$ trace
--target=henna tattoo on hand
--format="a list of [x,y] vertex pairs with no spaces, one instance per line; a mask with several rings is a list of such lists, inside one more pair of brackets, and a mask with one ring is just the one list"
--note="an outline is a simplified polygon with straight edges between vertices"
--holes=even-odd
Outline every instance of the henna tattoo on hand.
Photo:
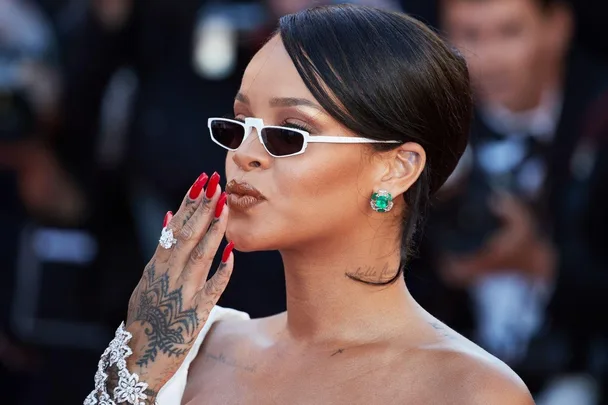
[[148,324],[144,331],[148,339],[145,352],[141,358],[137,360],[136,365],[143,367],[154,361],[159,352],[165,354],[169,357],[174,356],[178,357],[184,355],[190,349],[190,345],[196,337],[200,322],[197,312],[197,308],[183,308],[182,287],[170,290],[170,281],[168,271],[157,277],[155,265],[153,261],[146,270],[139,285],[131,298],[130,311],[127,322],[127,326],[135,322],[139,322]]

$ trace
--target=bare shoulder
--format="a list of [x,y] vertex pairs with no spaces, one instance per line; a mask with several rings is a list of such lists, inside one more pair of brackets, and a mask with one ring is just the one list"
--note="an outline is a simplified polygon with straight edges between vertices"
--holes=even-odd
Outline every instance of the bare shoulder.
[[229,370],[239,370],[249,372],[255,371],[256,365],[250,363],[245,360],[252,349],[252,340],[256,334],[256,325],[259,320],[243,319],[221,319],[213,323],[213,324],[207,333],[198,352],[191,365],[188,377],[189,382],[195,385],[203,378],[207,382],[209,372],[218,372],[218,368],[224,371]]
[[466,403],[472,405],[533,405],[534,402],[525,384],[508,366],[496,359],[460,352],[454,352],[448,355],[441,355],[448,358],[444,379],[445,386],[449,388],[453,395],[459,398],[458,403]]
[[250,349],[258,342],[266,336],[268,326],[273,324],[274,317],[254,319],[225,319],[219,320],[213,324],[205,338],[201,351],[203,353],[218,353],[222,352],[241,353]]
[[472,405],[533,405],[534,401],[525,384],[517,374],[507,365],[472,342],[440,323],[435,323],[433,327],[441,331],[446,338],[437,343],[422,347],[421,355],[429,364],[435,364],[432,368],[436,370],[436,378],[440,380],[438,394],[448,399],[447,403],[464,403]]

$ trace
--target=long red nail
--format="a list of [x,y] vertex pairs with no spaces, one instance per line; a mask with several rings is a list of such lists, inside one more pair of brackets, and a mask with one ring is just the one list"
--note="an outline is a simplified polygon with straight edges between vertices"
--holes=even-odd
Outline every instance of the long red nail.
[[206,191],[206,195],[207,199],[208,199],[212,198],[215,193],[220,180],[220,175],[216,172],[214,172],[210,179],[208,187]]
[[226,203],[226,201],[227,197],[225,192],[223,192],[220,197],[217,203],[215,211],[215,218],[219,218],[221,214]]
[[168,211],[165,216],[163,222],[163,228],[167,226],[168,222],[172,219],[173,215],[174,214],[170,211]]
[[200,194],[203,188],[206,184],[208,179],[208,177],[206,173],[202,173],[197,179],[192,186],[189,194],[189,198],[192,200],[197,199]]
[[225,248],[222,257],[222,263],[226,263],[227,262],[234,247],[234,244],[231,240]]

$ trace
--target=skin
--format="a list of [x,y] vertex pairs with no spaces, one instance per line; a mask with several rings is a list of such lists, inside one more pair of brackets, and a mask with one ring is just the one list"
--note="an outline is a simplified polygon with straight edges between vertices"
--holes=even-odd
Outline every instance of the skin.
[[443,0],[441,10],[443,27],[451,40],[463,53],[467,60],[477,96],[481,103],[490,104],[497,104],[513,111],[523,111],[532,109],[539,105],[543,92],[550,88],[557,88],[561,79],[565,55],[569,46],[572,29],[572,19],[570,10],[563,5],[557,5],[548,10],[541,9],[535,0]]
[[[399,261],[400,222],[405,206],[399,197],[390,213],[374,213],[368,204],[372,190],[385,189],[398,197],[417,180],[425,164],[425,152],[418,144],[407,143],[390,152],[376,153],[367,145],[311,144],[303,155],[281,159],[271,158],[254,135],[236,151],[228,154],[226,164],[227,180],[247,181],[263,193],[268,200],[245,212],[230,208],[226,234],[241,251],[279,249],[284,260],[287,286],[287,312],[268,318],[245,321],[221,321],[214,324],[190,369],[182,404],[361,404],[378,403],[411,404],[431,403],[452,404],[534,404],[526,387],[509,368],[429,315],[411,297],[402,278],[387,287],[368,286],[345,277],[348,272],[371,281],[390,278],[397,269]],[[279,37],[274,37],[253,59],[245,72],[240,91],[249,102],[239,95],[234,107],[236,118],[261,117],[267,125],[283,125],[287,122],[311,127],[311,134],[355,136],[319,108],[306,106],[272,107],[270,101],[278,97],[302,98],[317,104],[298,74]],[[417,159],[407,159],[413,152]]]

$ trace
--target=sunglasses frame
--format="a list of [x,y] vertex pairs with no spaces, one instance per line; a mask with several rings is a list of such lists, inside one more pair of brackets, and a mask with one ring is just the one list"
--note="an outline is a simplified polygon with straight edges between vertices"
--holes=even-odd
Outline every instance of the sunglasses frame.
[[[268,154],[276,158],[296,156],[304,153],[309,143],[324,143],[347,144],[362,144],[379,143],[388,144],[393,143],[397,144],[402,142],[394,140],[386,141],[377,140],[361,137],[333,136],[313,136],[306,131],[288,127],[264,125],[263,120],[258,118],[245,118],[245,122],[232,119],[222,118],[208,118],[208,125],[209,131],[212,140],[221,147],[230,151],[235,151],[244,144],[250,134],[256,129],[259,140]],[[301,150],[295,153],[286,155],[276,155],[270,152],[264,142],[261,133],[264,128],[286,130],[298,133],[303,136],[303,144]],[[222,144],[213,136],[211,124],[216,121],[228,122],[238,124],[244,128],[244,136],[240,146],[234,149],[229,148]]]

